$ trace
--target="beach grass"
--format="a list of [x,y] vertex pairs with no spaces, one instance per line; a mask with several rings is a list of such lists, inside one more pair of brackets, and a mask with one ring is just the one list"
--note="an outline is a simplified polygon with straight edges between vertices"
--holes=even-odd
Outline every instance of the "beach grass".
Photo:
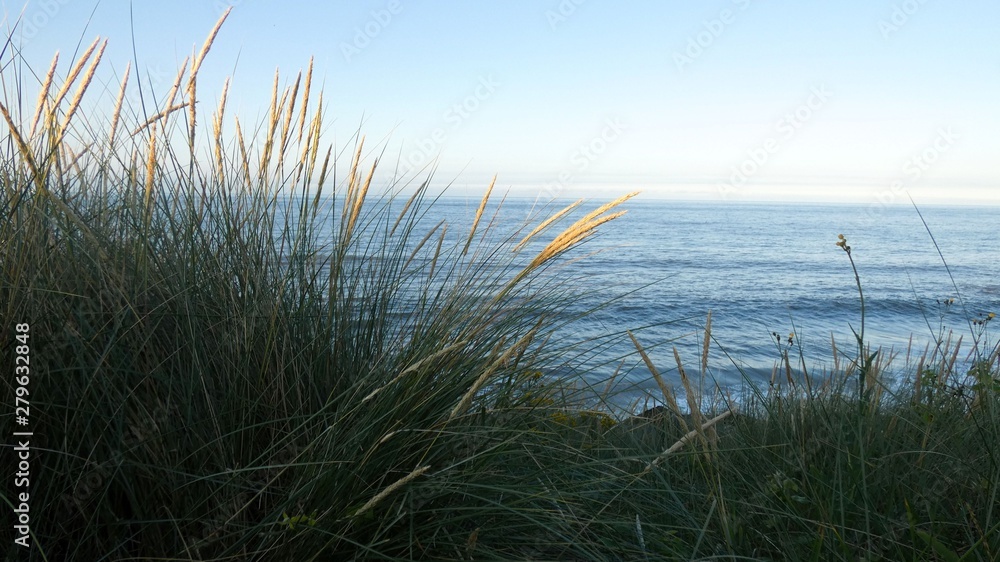
[[[587,395],[568,374],[586,342],[564,341],[564,322],[577,294],[602,290],[567,272],[598,228],[612,228],[629,194],[606,204],[544,208],[520,226],[500,225],[491,183],[471,222],[460,231],[436,217],[430,180],[401,179],[375,186],[380,159],[359,133],[341,148],[325,143],[323,94],[313,90],[312,65],[283,89],[276,74],[266,121],[250,129],[226,118],[228,82],[217,103],[197,102],[198,71],[223,23],[224,15],[196,55],[184,63],[163,101],[147,115],[126,102],[127,69],[108,118],[80,112],[99,70],[105,43],[97,40],[72,61],[52,60],[47,72],[28,72],[30,60],[5,65],[0,206],[0,335],[4,373],[14,373],[20,345],[30,348],[30,379],[3,378],[8,405],[21,385],[30,391],[30,488],[0,491],[11,508],[30,490],[30,548],[19,546],[13,524],[1,526],[9,558],[39,560],[839,560],[993,560],[1000,557],[1000,397],[996,352],[982,323],[973,372],[956,372],[960,341],[945,340],[912,361],[873,353],[864,341],[829,373],[814,373],[784,357],[770,384],[748,380],[743,390],[701,388],[675,351],[675,366],[655,365],[638,335],[624,334],[661,390],[657,408],[623,408],[615,391]],[[37,107],[25,111],[20,88],[39,83]],[[9,439],[0,462],[6,475],[19,471]],[[709,316],[700,368],[705,376],[712,342]],[[12,407],[2,419],[17,432]]]

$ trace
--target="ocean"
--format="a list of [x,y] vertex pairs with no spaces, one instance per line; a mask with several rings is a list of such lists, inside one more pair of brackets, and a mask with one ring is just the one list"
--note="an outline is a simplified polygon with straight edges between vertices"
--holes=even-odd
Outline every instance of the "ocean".
[[[857,348],[852,330],[861,330],[860,299],[848,255],[836,244],[839,234],[845,235],[859,273],[866,305],[864,338],[872,347],[901,353],[895,365],[901,367],[908,346],[916,358],[937,335],[952,330],[965,338],[960,363],[971,349],[972,320],[1000,311],[1000,207],[921,206],[920,210],[942,254],[944,262],[913,205],[874,207],[869,205],[667,201],[636,198],[623,204],[628,214],[608,224],[573,254],[582,258],[566,268],[571,275],[578,275],[582,294],[568,313],[600,309],[563,328],[566,341],[584,339],[582,377],[598,386],[619,369],[619,381],[639,393],[659,394],[655,383],[624,332],[631,329],[670,384],[681,384],[672,350],[676,346],[689,376],[699,377],[705,319],[710,311],[713,337],[705,380],[731,389],[749,380],[759,383],[768,381],[790,334],[794,334],[790,355],[795,368],[801,353],[811,374],[832,368],[832,337],[841,351],[852,356]],[[480,201],[466,198],[440,198],[429,215],[468,225]],[[501,208],[501,224],[519,224],[539,203],[529,199],[507,199]],[[983,345],[995,344],[1000,319],[986,326]],[[579,213],[596,208],[602,201],[588,201]]]

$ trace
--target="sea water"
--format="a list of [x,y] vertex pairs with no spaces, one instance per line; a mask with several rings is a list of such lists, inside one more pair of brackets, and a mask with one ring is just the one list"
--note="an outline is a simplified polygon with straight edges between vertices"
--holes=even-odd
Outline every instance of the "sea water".
[[[614,374],[629,396],[660,393],[626,331],[631,331],[669,384],[680,386],[675,347],[687,374],[708,385],[732,388],[748,382],[767,385],[784,353],[796,374],[805,369],[815,377],[834,371],[834,341],[844,364],[858,355],[856,333],[884,356],[895,354],[898,373],[907,374],[906,355],[911,357],[910,371],[924,350],[953,331],[952,340],[965,339],[958,356],[958,369],[967,369],[974,333],[979,339],[979,350],[991,349],[1000,330],[1000,318],[984,325],[972,323],[1000,310],[1000,207],[938,206],[824,204],[668,201],[636,198],[620,206],[628,213],[600,227],[597,234],[562,258],[555,271],[578,293],[564,312],[556,341],[579,344],[567,350],[561,374],[576,374],[599,389]],[[476,237],[520,239],[535,224],[571,202],[508,198],[488,204]],[[412,238],[414,243],[441,221],[447,222],[450,243],[462,243],[480,203],[479,198],[441,197],[428,207]],[[706,321],[711,312],[711,337],[705,378],[700,377]],[[605,201],[587,200],[561,227]],[[528,258],[558,232],[550,231],[540,234]],[[850,258],[854,260],[864,297],[864,322],[862,327],[861,297]],[[850,257],[836,242],[842,233],[851,249]],[[403,199],[391,205],[402,209]]]
[[[864,341],[884,354],[899,353],[895,364],[903,365],[908,348],[914,363],[926,347],[951,330],[967,342],[959,355],[960,366],[971,350],[972,331],[983,332],[983,326],[969,322],[1000,311],[1000,208],[961,206],[870,206],[842,204],[691,202],[634,199],[624,204],[627,214],[601,227],[600,232],[572,254],[583,258],[567,266],[581,293],[569,313],[598,309],[563,328],[566,340],[584,339],[581,373],[597,386],[615,372],[636,390],[657,388],[625,330],[631,330],[669,383],[680,384],[673,349],[677,349],[688,375],[699,375],[706,317],[711,312],[711,338],[706,378],[723,386],[767,382],[786,349],[794,370],[801,371],[803,357],[807,371],[816,375],[833,368],[833,340],[846,361],[857,356],[856,336],[862,329],[861,298],[848,254],[836,245],[839,233],[846,236],[864,293]],[[431,213],[463,226],[470,223],[479,201],[461,198],[441,198]],[[501,210],[501,224],[517,224],[539,207],[535,199],[506,199]],[[1000,317],[980,337],[981,349],[995,344]],[[588,202],[579,212],[596,208],[602,201]]]

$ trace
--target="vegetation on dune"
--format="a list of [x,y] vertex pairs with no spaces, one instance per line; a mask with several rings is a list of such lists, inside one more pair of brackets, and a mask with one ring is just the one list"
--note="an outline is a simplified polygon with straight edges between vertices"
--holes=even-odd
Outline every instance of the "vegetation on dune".
[[[686,403],[682,405],[636,336],[628,334],[663,393],[662,407],[616,416],[613,394],[588,403],[555,373],[572,353],[556,332],[579,286],[565,280],[566,257],[617,214],[625,196],[574,219],[580,201],[516,228],[502,228],[490,216],[491,184],[467,232],[457,235],[435,219],[427,185],[391,184],[382,198],[370,194],[379,160],[366,152],[362,137],[341,153],[321,141],[324,105],[312,86],[312,67],[282,91],[276,77],[268,120],[248,136],[236,118],[228,141],[225,90],[209,119],[196,101],[199,70],[225,15],[197,55],[185,63],[154,114],[127,122],[127,70],[106,127],[79,112],[104,52],[97,40],[60,77],[58,57],[42,76],[36,109],[22,115],[17,91],[5,93],[0,203],[0,345],[5,373],[13,373],[17,345],[30,347],[31,548],[17,546],[11,524],[0,532],[11,557],[38,560],[560,559],[565,560],[746,559],[988,560],[1000,557],[1000,406],[996,351],[988,352],[987,319],[976,325],[984,351],[969,376],[955,372],[954,348],[944,342],[911,369],[893,373],[891,360],[869,352],[860,336],[857,359],[823,377],[798,376],[784,354],[785,383],[765,389],[751,383],[736,402],[720,391],[703,398],[675,357]],[[20,84],[27,61],[4,61],[4,84]],[[7,475],[18,469],[8,444],[0,464]],[[705,373],[711,336],[707,325],[701,373]],[[16,380],[3,378],[10,405]],[[2,492],[7,505],[18,502],[10,487]]]

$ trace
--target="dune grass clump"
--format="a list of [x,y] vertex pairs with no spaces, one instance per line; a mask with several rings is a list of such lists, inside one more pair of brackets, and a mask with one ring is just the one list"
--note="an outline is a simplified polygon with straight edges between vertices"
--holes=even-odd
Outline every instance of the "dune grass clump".
[[[340,154],[321,140],[324,100],[312,87],[312,68],[282,91],[276,75],[268,120],[252,133],[234,119],[232,139],[224,140],[227,86],[209,118],[207,104],[196,100],[199,69],[222,23],[221,19],[197,55],[185,62],[154,115],[128,122],[135,109],[123,104],[130,74],[125,74],[106,128],[79,110],[98,70],[106,42],[96,41],[66,68],[56,56],[41,86],[36,109],[24,115],[10,91],[0,107],[5,127],[0,226],[0,341],[10,350],[16,324],[30,323],[35,475],[32,491],[32,554],[39,559],[129,559],[167,556],[177,559],[301,559],[315,556],[409,558],[470,548],[470,536],[491,518],[525,530],[549,524],[553,492],[531,475],[523,440],[535,408],[551,403],[549,382],[536,376],[561,362],[547,341],[570,293],[547,271],[606,220],[617,203],[596,210],[544,242],[563,214],[533,230],[499,234],[488,213],[489,189],[468,233],[456,240],[446,224],[430,222],[427,182],[396,196],[406,185],[389,185],[386,196],[371,195],[377,164],[356,137],[345,169]],[[5,85],[17,82],[18,67],[5,64]],[[497,530],[479,532],[485,545]],[[462,504],[480,514],[461,514]]]

